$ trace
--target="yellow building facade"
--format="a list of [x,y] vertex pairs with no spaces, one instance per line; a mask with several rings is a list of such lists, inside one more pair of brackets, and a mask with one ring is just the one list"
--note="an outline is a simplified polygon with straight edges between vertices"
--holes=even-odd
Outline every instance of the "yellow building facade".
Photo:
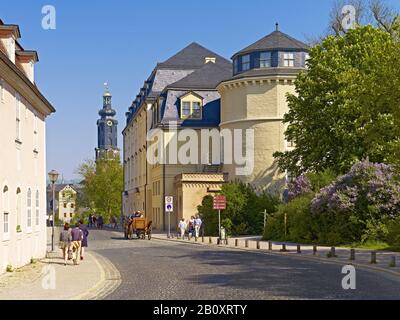
[[[295,94],[294,82],[299,72],[305,70],[308,56],[308,46],[301,42],[277,30],[232,56],[232,63],[206,49],[191,45],[163,63],[158,65],[146,82],[127,114],[127,126],[124,131],[124,157],[125,179],[124,210],[125,216],[137,210],[145,211],[148,219],[153,221],[155,228],[159,230],[167,230],[167,216],[165,210],[165,196],[174,196],[174,211],[170,218],[173,229],[181,218],[188,219],[197,213],[197,209],[205,195],[217,195],[224,183],[238,180],[250,184],[259,191],[282,192],[285,186],[285,174],[279,173],[273,154],[278,151],[284,151],[293,147],[285,139],[285,127],[283,119],[288,110],[287,93]],[[171,162],[152,164],[147,160],[152,144],[162,139],[162,151],[167,159],[170,160],[169,147],[175,144],[179,151],[186,142],[173,142],[185,129],[190,129],[200,137],[202,129],[215,130],[220,133],[218,150],[213,152],[202,148],[201,137],[198,141],[196,155],[199,161],[195,163]],[[241,166],[235,160],[228,162],[226,154],[239,147],[244,153],[253,154],[252,164],[248,172],[238,170]],[[149,137],[154,130],[161,132],[156,140]],[[234,132],[239,130],[245,135],[240,139],[236,139]],[[225,139],[224,133],[232,133],[232,141]],[[213,157],[217,151],[221,157]]]

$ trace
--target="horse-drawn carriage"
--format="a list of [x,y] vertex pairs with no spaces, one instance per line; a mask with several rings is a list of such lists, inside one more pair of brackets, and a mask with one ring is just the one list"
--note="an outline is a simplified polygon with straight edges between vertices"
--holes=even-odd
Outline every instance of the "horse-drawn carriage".
[[130,239],[130,241],[135,233],[137,237],[137,238],[142,240],[146,239],[146,235],[149,241],[150,239],[151,241],[152,227],[152,221],[148,222],[147,222],[146,218],[136,217],[129,217],[131,218],[127,218],[125,223],[124,228],[125,239]]

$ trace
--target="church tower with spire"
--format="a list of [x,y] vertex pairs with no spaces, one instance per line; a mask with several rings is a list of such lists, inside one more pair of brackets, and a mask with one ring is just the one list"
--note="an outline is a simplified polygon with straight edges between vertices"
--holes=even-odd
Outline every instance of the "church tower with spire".
[[105,82],[105,90],[103,96],[103,108],[99,112],[100,118],[97,122],[98,132],[98,147],[95,149],[96,153],[96,159],[114,157],[118,155],[120,151],[118,148],[118,129],[117,131],[118,122],[115,118],[116,112],[112,107],[112,96],[109,90],[108,84]]

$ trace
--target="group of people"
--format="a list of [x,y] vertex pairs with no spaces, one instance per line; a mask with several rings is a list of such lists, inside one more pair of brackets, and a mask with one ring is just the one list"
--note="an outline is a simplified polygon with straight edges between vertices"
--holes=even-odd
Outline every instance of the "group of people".
[[91,214],[89,216],[89,224],[88,224],[91,228],[95,227],[99,229],[103,229],[104,224],[104,220],[102,216],[100,215],[99,217],[95,216],[97,215]]
[[89,232],[87,226],[83,224],[83,220],[80,220],[72,229],[68,223],[65,224],[63,229],[60,234],[60,239],[59,246],[63,253],[64,265],[66,266],[68,261],[72,260],[74,265],[79,265],[80,261],[84,259],[85,248],[89,247],[88,246],[88,238]]
[[193,216],[187,221],[184,219],[181,220],[178,225],[178,231],[180,232],[180,236],[183,240],[185,237],[187,231],[189,237],[190,239],[193,235],[196,239],[200,236],[204,236],[204,227],[205,227],[204,223],[199,215],[195,216]]

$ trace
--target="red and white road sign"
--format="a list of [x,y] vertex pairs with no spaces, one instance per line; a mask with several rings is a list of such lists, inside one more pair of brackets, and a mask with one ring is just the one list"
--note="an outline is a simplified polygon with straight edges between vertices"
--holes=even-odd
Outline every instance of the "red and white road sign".
[[226,197],[224,196],[216,196],[215,195],[213,204],[214,210],[226,210]]

